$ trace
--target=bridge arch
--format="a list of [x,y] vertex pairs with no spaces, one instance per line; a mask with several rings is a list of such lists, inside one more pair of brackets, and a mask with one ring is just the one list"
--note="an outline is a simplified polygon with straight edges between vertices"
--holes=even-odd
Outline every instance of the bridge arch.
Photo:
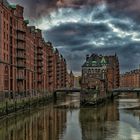
[[62,93],[66,93],[66,94],[74,92],[81,92],[81,88],[72,88],[68,89],[58,89],[53,92],[53,97],[56,98],[57,98],[57,93],[61,92]]

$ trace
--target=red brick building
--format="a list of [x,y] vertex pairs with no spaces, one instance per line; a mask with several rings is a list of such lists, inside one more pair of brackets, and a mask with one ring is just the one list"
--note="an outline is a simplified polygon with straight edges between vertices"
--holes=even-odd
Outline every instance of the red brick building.
[[131,72],[126,72],[126,73],[121,75],[120,78],[120,87],[129,87],[136,88],[140,88],[140,71],[138,68],[137,70],[129,71]]
[[56,51],[50,42],[46,43],[43,38],[41,30],[37,29],[33,26],[28,26],[29,21],[24,19],[23,15],[24,7],[17,5],[11,5],[5,0],[2,1],[4,2],[0,2],[0,91],[12,96],[12,97],[17,93],[24,96],[28,94],[39,93],[45,93],[46,91],[51,92],[57,88],[66,87],[66,75],[67,71],[65,59],[59,53],[57,49]]
[[65,85],[69,88],[73,88],[74,86],[74,81],[75,77],[72,71],[69,73],[67,73],[67,85]]
[[111,90],[119,87],[120,80],[120,76],[119,61],[117,55],[115,54],[116,55],[109,56],[105,56],[105,60],[107,61],[107,84],[108,88],[106,88],[110,91]]
[[116,54],[113,56],[106,56],[94,54],[93,54],[90,56],[87,55],[86,61],[82,67],[82,80],[81,84],[82,88],[86,88],[99,90],[103,92],[104,94],[105,90],[111,91],[113,89],[119,87],[119,63],[118,58]]

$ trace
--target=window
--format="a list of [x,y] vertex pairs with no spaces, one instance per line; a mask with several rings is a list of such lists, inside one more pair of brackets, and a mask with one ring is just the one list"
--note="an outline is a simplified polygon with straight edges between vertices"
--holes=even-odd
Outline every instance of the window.
[[6,17],[7,21],[9,16],[7,12]]
[[8,23],[7,25],[7,31],[8,29]]
[[4,22],[4,30],[5,28],[5,20]]
[[4,51],[5,49],[5,41],[4,43]]
[[4,33],[4,40],[5,38],[6,36],[4,31]]
[[3,14],[5,18],[5,10],[3,13]]
[[4,62],[6,58],[5,52],[4,55]]

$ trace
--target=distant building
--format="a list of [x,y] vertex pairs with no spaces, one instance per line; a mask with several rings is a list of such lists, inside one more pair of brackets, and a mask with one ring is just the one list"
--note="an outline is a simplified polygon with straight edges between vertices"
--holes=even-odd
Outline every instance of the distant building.
[[129,72],[125,72],[127,73],[120,75],[120,87],[127,87],[140,88],[140,69],[137,69]]
[[75,76],[74,79],[74,87],[76,88],[80,87],[80,76]]
[[73,72],[72,71],[69,73],[67,73],[67,88],[71,88],[74,87],[74,77],[75,79]]
[[74,87],[74,75],[72,71],[70,73],[70,87]]
[[86,61],[82,67],[82,76],[81,87],[84,88],[100,90],[101,93],[104,93],[106,89],[107,90],[110,91],[115,88],[119,87],[119,63],[118,58],[116,54],[113,56],[106,56],[94,54],[90,55],[92,56],[87,55]]

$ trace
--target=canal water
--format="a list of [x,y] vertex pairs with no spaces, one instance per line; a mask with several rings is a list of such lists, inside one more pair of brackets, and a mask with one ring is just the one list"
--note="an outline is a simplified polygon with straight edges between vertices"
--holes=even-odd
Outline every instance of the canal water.
[[140,102],[140,98],[135,95],[128,94],[129,96],[124,95],[120,96],[120,98],[101,106],[97,108],[79,108],[79,94],[71,94],[64,97],[58,100],[55,104],[51,104],[40,108],[24,112],[20,112],[14,116],[9,117],[6,119],[0,120],[0,140],[140,140],[140,108],[139,110]]

